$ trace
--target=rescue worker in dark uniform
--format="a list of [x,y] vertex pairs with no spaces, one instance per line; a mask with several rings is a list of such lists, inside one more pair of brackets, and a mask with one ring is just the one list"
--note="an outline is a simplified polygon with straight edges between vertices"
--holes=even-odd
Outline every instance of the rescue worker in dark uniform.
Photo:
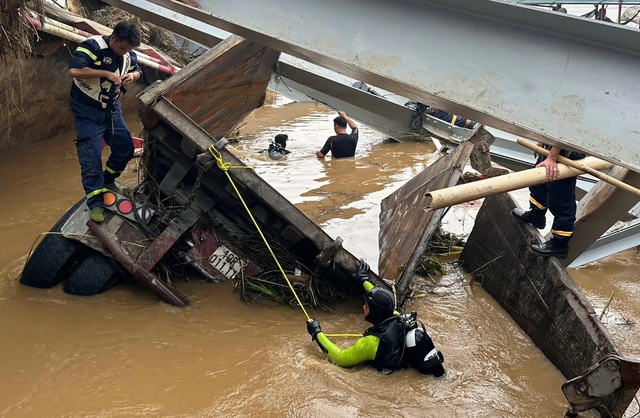
[[[568,253],[568,244],[573,234],[577,208],[575,191],[576,183],[576,176],[566,179],[553,181],[545,184],[530,187],[530,210],[526,212],[519,208],[513,209],[512,214],[516,220],[530,224],[539,229],[543,229],[546,224],[546,213],[548,208],[554,217],[551,233],[552,238],[541,244],[536,243],[531,245],[531,249],[535,254],[546,257],[554,256],[566,260]],[[543,145],[550,151],[548,156],[537,155],[536,167],[545,167],[547,178],[554,180],[560,175],[556,159],[559,155],[574,160],[585,158],[585,154],[564,150],[554,146]]]
[[436,349],[431,338],[424,327],[419,327],[415,312],[406,315],[398,312],[393,294],[389,291],[376,286],[369,282],[369,266],[361,260],[354,278],[358,283],[362,284],[365,290],[363,307],[365,319],[374,325],[363,332],[363,337],[347,349],[341,349],[325,336],[318,321],[314,319],[307,321],[307,330],[331,362],[342,367],[349,367],[363,363],[369,364],[380,370],[396,370],[408,367],[414,368],[424,374],[429,374],[439,377],[446,373],[442,364],[444,360],[442,353]]
[[[103,222],[102,195],[108,189],[121,194],[122,190],[115,184],[115,179],[119,176],[134,155],[134,147],[131,134],[123,118],[119,98],[124,91],[123,87],[138,80],[142,74],[133,48],[140,45],[141,39],[137,26],[129,22],[123,21],[116,25],[111,36],[92,36],[78,46],[69,62],[69,73],[73,78],[69,104],[74,117],[77,135],[76,144],[79,162],[81,167],[82,182],[86,195],[91,219],[97,222]],[[101,153],[101,145],[103,139],[112,150],[103,172]]]

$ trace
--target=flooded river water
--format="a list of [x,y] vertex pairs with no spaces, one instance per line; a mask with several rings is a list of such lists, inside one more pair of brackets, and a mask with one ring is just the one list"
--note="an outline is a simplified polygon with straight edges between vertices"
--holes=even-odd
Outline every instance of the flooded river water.
[[[368,367],[341,369],[328,363],[306,332],[303,314],[290,308],[243,304],[230,283],[217,284],[176,281],[174,285],[194,302],[184,310],[161,303],[147,291],[132,284],[120,284],[104,294],[87,298],[65,295],[60,286],[49,291],[22,286],[16,281],[33,241],[82,196],[78,164],[70,134],[0,158],[0,360],[0,417],[447,417],[562,417],[567,405],[560,388],[565,379],[491,297],[455,270],[446,275],[434,292],[409,302],[408,309],[418,311],[445,357],[447,375],[441,379],[422,376],[411,370],[385,376]],[[376,266],[379,201],[420,171],[433,159],[431,143],[388,143],[377,133],[362,127],[357,159],[319,161],[313,154],[332,133],[333,112],[309,103],[285,104],[282,100],[251,115],[240,132],[248,138],[233,147],[239,156],[332,236],[342,236],[346,248]],[[597,307],[602,307],[613,291],[617,292],[606,320],[623,352],[640,358],[640,336],[634,323],[640,315],[636,253],[630,252],[570,273]],[[367,327],[358,301],[341,304],[335,313],[314,312],[326,332],[360,332]],[[277,163],[257,153],[278,132],[288,133],[291,154]],[[446,227],[460,233],[470,233],[475,207],[464,204],[447,214]],[[123,177],[126,184],[136,184],[133,162]],[[140,129],[132,120],[132,131]]]

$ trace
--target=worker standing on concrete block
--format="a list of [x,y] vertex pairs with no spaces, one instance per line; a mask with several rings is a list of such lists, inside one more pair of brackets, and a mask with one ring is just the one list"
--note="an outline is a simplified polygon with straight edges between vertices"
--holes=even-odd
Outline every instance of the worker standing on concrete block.
[[429,374],[439,377],[446,373],[442,365],[444,358],[441,352],[436,349],[430,336],[421,322],[417,320],[417,313],[403,314],[397,309],[393,293],[369,283],[369,265],[360,259],[354,278],[365,290],[363,307],[365,320],[373,324],[353,346],[343,350],[336,345],[322,332],[320,324],[316,319],[307,320],[307,330],[331,362],[342,367],[349,367],[363,363],[371,364],[379,370],[395,370],[411,367],[424,374]]
[[[330,151],[333,158],[354,157],[359,137],[357,125],[348,117],[344,111],[338,111],[339,116],[334,119],[334,130],[336,135],[328,138],[322,149],[316,152],[316,156],[319,158],[324,158]],[[348,135],[346,131],[347,123],[351,129],[351,133]]]
[[537,155],[536,167],[545,167],[547,176],[552,182],[530,187],[530,210],[526,212],[518,208],[513,210],[512,214],[518,221],[528,223],[539,229],[543,229],[546,224],[546,213],[548,208],[554,217],[551,233],[552,238],[541,244],[536,243],[531,245],[532,251],[538,255],[546,257],[555,257],[566,259],[568,254],[568,244],[573,234],[577,208],[575,191],[576,183],[576,177],[560,180],[556,180],[559,176],[559,171],[556,159],[559,155],[575,160],[582,159],[586,155],[575,152],[563,150],[557,147],[543,146],[551,151],[547,157]]
[[[120,94],[125,92],[123,86],[133,83],[141,77],[142,71],[137,63],[137,55],[131,50],[141,44],[140,32],[136,25],[125,21],[117,24],[110,36],[92,36],[78,46],[69,62],[69,73],[73,78],[69,104],[74,117],[77,135],[76,144],[79,162],[81,166],[82,183],[86,194],[91,219],[97,222],[103,222],[102,195],[108,189],[121,194],[122,190],[115,184],[115,179],[119,176],[133,156],[134,150],[131,134],[123,118],[119,100]],[[112,150],[103,172],[101,147],[103,139]]]

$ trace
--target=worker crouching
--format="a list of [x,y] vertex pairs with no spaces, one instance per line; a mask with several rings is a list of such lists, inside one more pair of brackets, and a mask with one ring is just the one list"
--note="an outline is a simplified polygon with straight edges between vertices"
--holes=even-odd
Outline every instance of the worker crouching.
[[316,319],[307,320],[307,330],[331,362],[342,367],[350,367],[362,363],[369,364],[381,371],[385,370],[392,371],[410,367],[424,374],[429,374],[439,377],[446,373],[443,366],[444,358],[441,352],[437,350],[430,336],[422,323],[418,320],[415,312],[404,314],[396,307],[394,295],[389,291],[373,285],[368,280],[370,267],[361,259],[354,277],[365,289],[363,310],[365,319],[373,325],[363,333],[363,337],[350,347],[343,350],[336,345],[322,332],[320,324]]

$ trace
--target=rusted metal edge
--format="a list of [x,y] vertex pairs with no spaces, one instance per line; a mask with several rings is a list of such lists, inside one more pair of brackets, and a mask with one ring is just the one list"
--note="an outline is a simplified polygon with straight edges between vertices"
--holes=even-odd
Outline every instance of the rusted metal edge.
[[595,409],[603,417],[612,417],[617,418],[623,416],[628,406],[635,397],[640,386],[640,362],[622,357],[614,354],[610,354],[596,363],[581,375],[566,382],[562,385],[562,390],[571,407],[566,416],[576,416],[580,412]]
[[442,157],[381,202],[379,242],[380,251],[379,264],[380,276],[395,283],[398,296],[402,302],[408,295],[410,284],[422,256],[429,245],[432,236],[438,227],[446,209],[425,212],[427,198],[426,194],[429,190],[450,187],[456,184],[474,147],[472,143],[466,142],[457,147],[451,154]]
[[206,52],[193,62],[166,80],[159,83],[155,83],[137,95],[139,99],[146,107],[150,106],[161,97],[165,95],[185,81],[198,74],[200,70],[208,65],[213,61],[233,48],[244,41],[245,39],[236,35],[232,35],[215,46]]
[[329,263],[334,256],[337,251],[341,248],[343,242],[342,238],[338,236],[331,246],[324,251],[318,254],[318,255],[314,261],[319,266],[323,267]]
[[180,307],[185,307],[189,305],[189,301],[187,297],[183,295],[169,284],[164,282],[148,271],[142,268],[136,264],[130,254],[123,248],[116,235],[106,228],[91,220],[86,223],[89,228],[104,244],[109,249],[113,255],[138,282],[151,290],[164,302]]
[[155,238],[153,242],[142,252],[138,258],[137,263],[140,268],[144,270],[151,270],[187,230],[197,222],[199,216],[192,210],[188,208],[174,218],[159,236]]
[[[530,244],[541,240],[541,234],[530,225],[517,223],[510,213],[518,204],[506,193],[485,199],[460,258],[464,269],[473,274],[477,281],[496,300],[567,379],[573,379],[587,372],[604,358],[611,355],[620,356],[608,333],[595,314],[595,310],[557,259],[538,257],[530,251]],[[623,412],[612,416],[621,417],[632,398],[627,392],[635,394],[640,386],[638,375],[622,375],[624,391],[615,397],[615,405],[610,406],[611,410]],[[607,404],[608,400],[603,398],[600,403]]]

